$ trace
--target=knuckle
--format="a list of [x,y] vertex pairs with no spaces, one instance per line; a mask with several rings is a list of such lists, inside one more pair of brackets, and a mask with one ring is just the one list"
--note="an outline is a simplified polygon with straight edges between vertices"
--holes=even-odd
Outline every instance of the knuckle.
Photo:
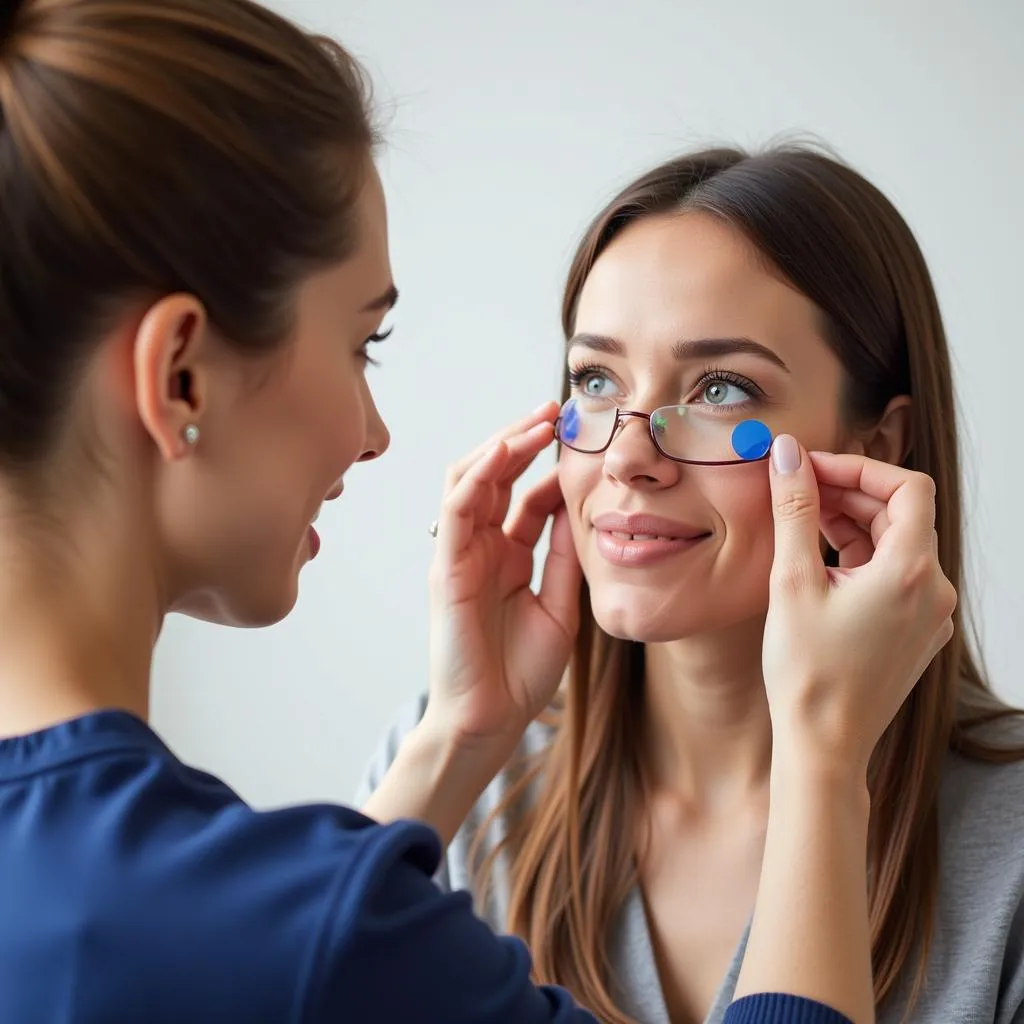
[[933,513],[935,505],[937,490],[934,478],[928,474],[918,471],[911,471],[908,484],[920,498],[921,502]]
[[450,464],[445,471],[445,492],[450,491],[455,487],[461,478],[462,472],[459,464]]
[[818,507],[818,503],[814,496],[804,491],[791,491],[775,499],[774,506],[777,518],[788,521],[799,520],[816,513]]
[[908,557],[903,563],[897,575],[897,585],[900,592],[908,598],[918,597],[928,590],[932,588],[935,577],[935,562],[932,556],[923,554]]
[[950,581],[943,575],[938,590],[938,603],[939,611],[947,618],[952,616],[958,604],[958,594],[956,589]]
[[465,499],[459,495],[458,490],[453,490],[446,493],[441,503],[440,511],[442,518],[447,518],[457,514],[462,506]]
[[937,490],[935,479],[930,475],[919,471],[915,471],[914,476],[922,494],[932,501],[936,498]]

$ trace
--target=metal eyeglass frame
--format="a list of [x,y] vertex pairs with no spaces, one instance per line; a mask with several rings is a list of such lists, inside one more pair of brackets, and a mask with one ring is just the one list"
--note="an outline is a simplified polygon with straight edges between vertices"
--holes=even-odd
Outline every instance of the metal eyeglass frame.
[[733,460],[707,461],[681,458],[667,453],[660,444],[656,436],[653,417],[667,410],[674,411],[680,407],[671,405],[659,407],[650,413],[623,409],[616,407],[616,415],[606,443],[602,448],[595,450],[578,448],[562,438],[560,428],[563,418],[561,411],[554,423],[555,438],[560,444],[580,454],[603,454],[608,450],[628,418],[637,418],[648,422],[648,432],[655,447],[659,454],[669,460],[680,464],[714,466],[747,465],[766,460],[770,453],[770,448],[763,454],[755,458],[747,459],[740,456]]

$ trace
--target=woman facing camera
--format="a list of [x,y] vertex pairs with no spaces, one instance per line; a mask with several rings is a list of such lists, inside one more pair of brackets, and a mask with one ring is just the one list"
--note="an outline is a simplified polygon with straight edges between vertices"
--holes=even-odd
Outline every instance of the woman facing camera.
[[[603,1022],[720,1022],[735,990],[762,866],[773,756],[771,702],[763,669],[772,654],[765,632],[775,537],[765,453],[771,436],[792,435],[808,451],[821,489],[823,553],[840,577],[866,562],[883,539],[891,511],[861,483],[890,472],[921,473],[934,480],[938,559],[947,577],[962,589],[961,485],[950,362],[938,304],[924,259],[906,223],[876,187],[832,158],[796,146],[750,154],[722,148],[666,162],[628,186],[599,213],[578,247],[565,290],[563,324],[567,344],[564,401],[554,429],[561,445],[557,476],[583,575],[582,622],[558,699],[529,728],[516,756],[488,789],[449,848],[438,879],[443,888],[469,888],[491,924],[527,939],[539,979],[564,985]],[[1024,725],[989,690],[963,631],[958,628],[886,731],[870,762],[869,899],[875,995],[882,1022],[1017,1021],[1024,1012],[1022,897],[1024,893]],[[422,700],[389,732],[366,780],[372,790],[426,706]],[[835,660],[896,651],[866,614],[862,633]],[[532,657],[548,671],[560,670],[567,648],[539,643]]]

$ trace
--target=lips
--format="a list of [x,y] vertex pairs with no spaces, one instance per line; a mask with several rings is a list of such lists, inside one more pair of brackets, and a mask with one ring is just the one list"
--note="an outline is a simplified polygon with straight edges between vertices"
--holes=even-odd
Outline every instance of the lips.
[[678,540],[689,541],[701,538],[709,534],[708,530],[655,515],[645,514],[626,514],[611,512],[601,514],[592,518],[592,524],[596,530],[615,535],[624,540]]
[[605,513],[591,519],[596,535],[596,547],[599,554],[609,563],[618,567],[631,569],[651,566],[689,551],[710,535],[710,531],[688,524],[658,516],[646,514]]

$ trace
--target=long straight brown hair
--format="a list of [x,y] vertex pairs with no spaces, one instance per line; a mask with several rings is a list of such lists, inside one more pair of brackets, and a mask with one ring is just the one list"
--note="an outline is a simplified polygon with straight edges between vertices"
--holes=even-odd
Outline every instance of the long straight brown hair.
[[[869,897],[876,999],[880,1003],[911,970],[911,1004],[920,989],[932,931],[939,875],[937,801],[944,759],[951,750],[981,761],[1002,762],[1024,758],[1024,748],[989,745],[971,729],[1017,712],[992,695],[964,633],[961,488],[954,398],[948,349],[936,296],[923,256],[909,228],[890,202],[864,178],[832,157],[802,146],[785,146],[752,155],[736,149],[713,149],[669,161],[630,184],[601,211],[584,235],[569,271],[562,312],[564,334],[571,337],[579,294],[596,260],[623,228],[644,217],[676,211],[700,211],[734,226],[821,311],[827,341],[845,369],[844,409],[848,423],[876,422],[893,396],[912,395],[912,447],[904,464],[935,479],[940,563],[961,596],[953,639],[934,660],[877,747],[870,769]],[[570,663],[567,686],[550,715],[556,727],[552,742],[494,813],[514,821],[504,841],[480,862],[479,891],[485,893],[499,853],[508,853],[512,880],[507,929],[529,942],[538,980],[564,985],[605,1023],[634,1024],[613,998],[608,943],[615,917],[637,879],[646,827],[646,773],[641,751],[644,716],[644,662],[642,645],[611,638],[594,622],[586,586],[581,591],[582,625]],[[528,806],[524,794],[537,782],[539,798]]]

